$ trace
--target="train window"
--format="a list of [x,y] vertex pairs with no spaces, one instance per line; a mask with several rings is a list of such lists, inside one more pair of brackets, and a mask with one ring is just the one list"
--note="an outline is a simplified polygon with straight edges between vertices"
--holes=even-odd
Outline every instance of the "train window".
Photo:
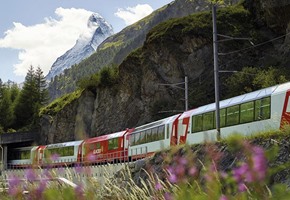
[[152,129],[152,139],[150,140],[154,141],[158,140],[158,127],[156,127]]
[[234,105],[236,106],[232,106],[227,108],[226,121],[226,126],[228,126],[235,125],[239,123],[239,105]]
[[268,97],[258,100],[255,101],[255,120],[259,120],[268,119],[270,118],[270,101],[271,101],[270,97]]
[[140,144],[143,144],[147,142],[146,137],[148,140],[148,136],[147,133],[149,133],[148,129],[145,133],[145,131],[140,132]]
[[118,138],[115,138],[111,139],[108,141],[109,145],[108,146],[108,150],[118,149],[119,145],[118,144]]
[[135,134],[130,134],[129,141],[129,142],[131,146],[135,145]]
[[153,138],[152,129],[149,129],[147,130],[146,131],[145,137],[147,137],[144,139],[148,138],[146,139],[148,140],[144,140],[144,143],[149,142],[151,142]]
[[164,139],[165,131],[165,126],[163,125],[161,126],[159,126],[158,129],[158,139],[156,140],[163,140]]
[[245,123],[249,122],[254,121],[254,102],[252,101],[253,102],[249,102],[241,104],[240,109],[240,123]]
[[8,157],[12,160],[23,160],[30,159],[31,154],[31,150],[23,150],[13,149],[7,153],[9,154]]
[[53,155],[57,155],[61,157],[68,156],[73,156],[74,154],[74,146],[69,146],[67,147],[62,147],[58,148],[46,149],[45,152],[45,156],[46,158],[51,156]]
[[207,112],[209,113],[204,113],[203,116],[203,130],[208,130],[213,129],[214,125],[214,112]]
[[202,131],[203,124],[202,121],[203,123],[202,119],[202,115],[195,115],[197,116],[192,116],[192,131],[193,133],[196,132]]
[[135,140],[134,144],[136,145],[140,144],[140,132],[138,132],[134,134],[135,136]]
[[88,145],[90,150],[94,150],[95,148],[95,144],[90,144]]
[[[220,110],[220,127],[225,127],[226,125],[226,108],[224,108]],[[216,123],[216,121],[213,122]]]
[[74,154],[74,146],[70,146],[72,147],[67,147],[68,149],[67,153],[68,152],[67,156],[73,156]]
[[30,159],[30,151],[21,151],[20,154],[20,158],[21,160]]

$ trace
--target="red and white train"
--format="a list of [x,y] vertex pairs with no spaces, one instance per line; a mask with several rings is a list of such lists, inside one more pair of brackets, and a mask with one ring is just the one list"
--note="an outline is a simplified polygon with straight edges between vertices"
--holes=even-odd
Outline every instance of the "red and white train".
[[[175,145],[187,143],[189,144],[200,143],[207,141],[215,141],[217,137],[217,133],[215,127],[215,103],[212,103],[163,119],[134,128],[110,134],[78,141],[67,142],[40,146],[16,148],[11,151],[11,159],[8,158],[8,165],[25,167],[32,164],[39,165],[53,164],[54,165],[70,165],[78,163],[101,163],[105,162],[135,160],[151,155],[155,152],[169,147]],[[281,128],[286,124],[290,123],[290,103],[289,99],[290,93],[290,82],[283,84],[274,86],[220,101],[220,117],[221,137],[224,138],[235,133],[246,135],[252,134],[256,132],[270,130],[276,130]]]

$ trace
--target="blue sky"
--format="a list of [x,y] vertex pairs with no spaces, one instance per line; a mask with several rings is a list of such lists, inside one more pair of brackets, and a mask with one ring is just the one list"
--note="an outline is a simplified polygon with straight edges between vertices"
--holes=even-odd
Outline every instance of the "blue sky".
[[93,12],[99,13],[113,27],[115,34],[137,20],[149,14],[153,11],[173,1],[174,0],[8,0],[0,0],[0,77],[5,83],[8,79],[19,83],[24,81],[25,76],[30,65],[36,67],[40,66],[46,75],[54,61],[67,50],[71,48],[80,34],[85,27],[88,16]]

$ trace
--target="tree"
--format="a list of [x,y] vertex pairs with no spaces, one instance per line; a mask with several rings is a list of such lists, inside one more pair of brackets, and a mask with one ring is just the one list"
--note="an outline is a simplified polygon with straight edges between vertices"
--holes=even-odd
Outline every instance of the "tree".
[[35,73],[35,76],[36,84],[39,96],[38,95],[38,100],[37,100],[40,104],[42,106],[47,104],[49,98],[47,86],[46,80],[43,74],[43,71],[38,67]]
[[9,88],[3,85],[1,85],[0,94],[0,125],[5,129],[6,129],[13,123],[13,119],[12,102],[10,96]]
[[17,128],[18,128],[29,125],[34,115],[35,109],[34,109],[36,102],[37,104],[38,96],[38,91],[36,82],[35,77],[35,73],[32,65],[30,67],[26,76],[25,79],[24,85],[20,93],[19,97],[15,106],[15,110],[14,110],[16,118],[16,122]]
[[269,87],[274,85],[283,83],[287,82],[287,79],[285,75],[286,73],[283,72],[283,70],[271,67],[270,68],[266,70],[262,70],[258,72],[253,82],[254,85],[260,88],[264,88]]
[[259,89],[256,85],[253,85],[253,82],[257,73],[258,73],[259,69],[254,67],[245,67],[239,72],[234,73],[224,82],[226,82],[227,92],[225,98],[229,98],[233,96],[235,96],[253,91]]
[[42,71],[39,66],[35,71],[32,65],[30,67],[25,78],[24,85],[16,101],[15,106],[14,112],[16,117],[15,128],[19,129],[20,128],[25,128],[33,129],[38,128],[39,116],[39,108],[46,104],[48,100],[48,92],[45,78]]
[[286,73],[281,69],[270,67],[266,69],[257,68],[253,67],[245,67],[239,72],[235,73],[226,80],[227,93],[226,98],[230,98],[230,97],[246,93],[257,90],[263,88],[269,87],[274,85],[279,84],[286,82],[290,79],[284,75],[288,73]]

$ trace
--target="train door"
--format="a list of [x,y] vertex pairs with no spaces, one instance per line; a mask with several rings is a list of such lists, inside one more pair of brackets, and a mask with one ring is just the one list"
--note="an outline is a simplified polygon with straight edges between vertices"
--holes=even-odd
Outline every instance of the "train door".
[[83,155],[84,143],[85,143],[83,140],[82,142],[78,147],[77,162],[79,163],[83,161]]
[[[172,124],[172,129],[170,141],[170,146],[174,146],[178,144],[178,120],[175,120]],[[167,128],[170,129],[170,126]]]
[[185,144],[186,142],[186,141],[188,130],[190,118],[189,116],[182,118],[178,120],[178,143],[181,144]]
[[128,158],[129,140],[129,136],[134,129],[128,129],[125,134],[124,134],[122,138],[123,138],[124,146],[123,148],[124,152],[123,157],[124,155],[124,160],[127,160]]
[[289,126],[290,122],[290,101],[289,99],[290,95],[290,91],[289,89],[286,93],[285,99],[283,107],[282,115],[280,124],[280,128],[281,128],[286,124],[288,124]]
[[31,149],[32,161],[33,164],[42,164],[44,151],[45,146],[36,146],[38,147],[34,147]]
[[166,131],[166,139],[170,139],[170,146],[174,146],[178,144],[178,119],[180,115],[179,113],[178,115],[172,116],[169,120],[168,122],[167,120]]

